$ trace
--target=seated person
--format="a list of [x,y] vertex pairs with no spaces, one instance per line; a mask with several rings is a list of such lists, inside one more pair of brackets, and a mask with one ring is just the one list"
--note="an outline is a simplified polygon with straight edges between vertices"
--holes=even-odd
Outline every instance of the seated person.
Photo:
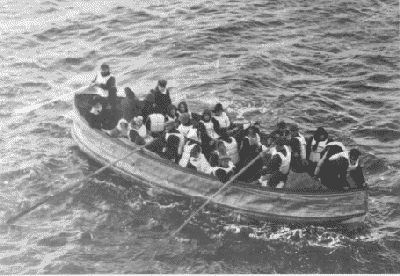
[[271,187],[282,188],[286,182],[290,171],[291,153],[287,145],[285,145],[286,142],[284,137],[278,137],[275,142],[275,147],[271,148],[271,158],[267,164],[266,163],[266,168],[262,172],[262,177],[259,179],[263,186],[267,184]]
[[333,190],[346,190],[352,187],[355,188],[363,188],[365,181],[361,166],[359,160],[361,153],[358,149],[353,149],[349,151],[351,152],[343,151],[333,155],[325,160],[324,165],[324,169],[320,171],[319,175],[321,176],[321,184],[327,188]]
[[298,126],[295,124],[290,127],[291,137],[289,144],[290,147],[292,152],[291,169],[297,173],[301,173],[305,171],[307,166],[308,162],[306,158],[306,141],[303,135],[300,134]]
[[206,174],[211,174],[213,170],[203,154],[202,154],[200,145],[194,145],[190,152],[190,157],[186,167],[189,168],[195,169],[199,172],[205,173]]
[[179,165],[182,167],[187,167],[190,157],[190,153],[194,146],[197,145],[201,146],[200,140],[198,136],[199,136],[197,129],[193,129],[187,134],[186,139],[187,139],[184,145],[182,153],[182,157],[179,162]]
[[123,119],[120,119],[115,128],[111,130],[104,130],[107,134],[114,138],[118,138],[119,137],[124,138],[128,138],[129,132],[129,123],[124,119],[126,118],[121,118]]
[[261,152],[262,148],[262,146],[258,128],[253,125],[254,126],[250,126],[247,130],[248,130],[247,134],[243,139],[240,148],[239,153],[240,165],[236,166],[241,168],[245,166]]
[[165,117],[165,121],[166,123],[175,122],[176,119],[178,118],[176,114],[176,107],[172,104],[171,103],[168,107],[166,116]]
[[219,157],[219,161],[218,166],[213,168],[212,173],[213,175],[217,176],[220,181],[224,183],[228,181],[235,173],[235,167],[233,163],[231,161],[230,157],[226,155],[222,155]]
[[231,124],[229,117],[225,113],[221,103],[217,103],[214,108],[213,112],[214,114],[213,118],[214,118],[218,121],[219,125],[219,135],[228,135],[228,129],[230,128]]
[[290,132],[287,130],[287,126],[285,122],[283,121],[281,121],[276,124],[276,127],[274,131],[270,133],[268,140],[268,145],[270,145],[275,142],[276,139],[280,137],[288,137]]
[[218,133],[219,133],[219,124],[217,120],[213,118],[212,119],[212,114],[210,110],[206,109],[205,109],[203,113],[202,117],[199,123],[198,127],[201,131],[202,136],[201,138],[203,142],[203,150],[205,155],[209,157],[209,155],[215,146],[216,141],[220,137]]
[[187,137],[188,133],[194,128],[192,124],[190,119],[190,115],[188,113],[184,113],[179,116],[179,118],[180,124],[177,129],[179,131],[186,137]]
[[124,90],[126,96],[125,97],[121,102],[121,107],[123,114],[123,118],[127,121],[125,122],[130,122],[133,118],[141,115],[142,104],[140,100],[138,99],[134,93],[129,87],[125,87]]
[[324,128],[322,127],[318,127],[316,131],[314,132],[313,136],[308,139],[306,145],[306,157],[308,161],[308,172],[311,176],[314,175],[314,172],[318,162],[321,158],[322,156],[322,152],[325,148],[328,143],[333,141],[333,140],[329,138],[328,134]]
[[219,140],[216,144],[216,149],[210,153],[210,159],[209,157],[210,163],[210,165],[213,167],[218,166],[219,162],[220,164],[219,160],[220,156],[227,156],[227,150],[225,144],[222,142],[224,141]]
[[92,107],[87,117],[90,127],[101,130],[102,129],[102,125],[105,119],[105,113],[103,109],[101,96],[97,95],[96,94],[93,98],[92,103]]
[[177,109],[176,111],[179,118],[180,114],[181,115],[185,113],[189,114],[190,118],[192,118],[192,113],[189,111],[187,103],[184,101],[182,101],[178,104]]
[[164,148],[163,149],[162,154],[159,155],[162,157],[173,161],[177,164],[181,158],[184,145],[184,138],[182,134],[178,132],[179,133],[170,132],[172,133],[166,133],[165,136],[166,144]]
[[150,136],[148,135],[146,127],[143,123],[143,116],[139,116],[132,119],[130,125],[129,138],[130,140],[138,145],[144,145],[150,141],[151,140],[152,140]]
[[236,140],[234,137],[230,137],[226,135],[222,135],[220,138],[220,142],[221,140],[224,144],[226,149],[226,153],[231,159],[231,161],[233,164],[237,164],[239,160],[239,154],[238,145]]

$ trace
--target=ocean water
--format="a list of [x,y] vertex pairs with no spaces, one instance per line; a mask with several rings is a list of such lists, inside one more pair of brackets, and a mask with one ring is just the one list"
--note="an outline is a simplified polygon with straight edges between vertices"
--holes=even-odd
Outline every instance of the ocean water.
[[[1,274],[159,273],[400,273],[400,189],[399,2],[394,0],[320,1],[269,0],[229,1],[140,1],[2,0],[0,10],[0,80],[0,270]],[[175,103],[185,99],[193,110],[199,111],[220,101],[234,116],[261,121],[264,129],[268,129],[279,119],[298,123],[303,133],[309,135],[317,126],[325,126],[331,136],[362,151],[365,171],[370,187],[369,212],[362,227],[296,227],[265,222],[245,222],[228,212],[209,208],[194,218],[173,241],[165,242],[165,235],[176,229],[202,203],[189,198],[171,195],[138,183],[132,183],[109,171],[101,173],[56,201],[42,206],[10,226],[5,224],[6,219],[91,173],[100,167],[80,151],[71,137],[73,92],[84,90],[103,61],[109,63],[121,91],[129,85],[140,98],[162,78],[169,80],[169,85],[175,87],[172,97]],[[15,110],[55,98],[59,100],[26,113],[14,114]],[[280,107],[279,101],[291,99]]]

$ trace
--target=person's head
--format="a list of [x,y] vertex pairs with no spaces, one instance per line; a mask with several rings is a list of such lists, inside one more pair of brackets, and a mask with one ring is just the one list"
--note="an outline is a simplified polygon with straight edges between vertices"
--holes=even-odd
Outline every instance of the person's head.
[[180,113],[179,119],[182,125],[187,126],[191,125],[190,124],[190,115],[187,113],[182,113],[181,115]]
[[103,63],[100,67],[102,77],[103,76],[104,77],[109,75],[110,73],[110,66],[107,64]]
[[215,106],[213,111],[216,116],[220,116],[224,110],[222,105],[221,103],[217,103]]
[[165,80],[159,80],[158,83],[158,87],[159,91],[163,93],[165,90],[167,85],[167,81]]
[[210,110],[209,109],[205,109],[203,112],[202,118],[205,122],[209,122],[211,120],[211,116],[212,114]]
[[292,126],[291,124],[290,131],[292,135],[293,136],[295,137],[299,135],[299,128],[297,124],[293,124]]
[[275,141],[276,148],[277,150],[281,150],[284,146],[286,143],[286,139],[283,137],[278,137]]
[[253,137],[252,138],[256,137],[256,134],[259,134],[259,130],[258,128],[254,126],[250,126],[248,129],[248,133],[249,137]]
[[125,86],[124,90],[126,97],[130,99],[133,99],[135,96],[134,92],[130,89],[132,88],[126,87]]
[[125,131],[128,130],[128,125],[129,125],[127,121],[123,121],[123,119],[120,123],[119,121],[120,128]]
[[173,117],[171,118],[175,118],[176,110],[176,109],[175,105],[171,104],[170,104],[167,109],[168,111],[168,116]]
[[357,149],[351,149],[349,153],[349,161],[351,165],[355,165],[361,154],[361,152]]
[[277,123],[276,126],[276,130],[278,130],[284,132],[285,132],[285,131],[287,127],[285,122],[283,121],[281,121]]
[[327,139],[328,139],[328,134],[324,128],[322,127],[318,127],[316,131],[314,133],[314,140],[319,141],[323,141]]
[[184,101],[183,101],[179,103],[178,106],[178,111],[181,113],[187,113],[188,111],[188,106],[186,102]]
[[198,158],[201,152],[201,148],[200,145],[196,144],[192,149],[190,153],[190,157],[197,158]]
[[143,117],[141,116],[136,116],[138,117],[134,117],[133,120],[134,122],[137,127],[141,127],[143,124]]
[[219,163],[221,167],[227,168],[229,167],[229,163],[231,160],[231,158],[227,155],[221,155],[219,158]]

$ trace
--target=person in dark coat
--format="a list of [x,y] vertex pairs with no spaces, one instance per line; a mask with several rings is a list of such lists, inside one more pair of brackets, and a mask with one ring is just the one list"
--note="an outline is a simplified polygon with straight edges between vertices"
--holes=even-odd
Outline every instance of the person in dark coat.
[[141,114],[142,105],[140,101],[135,95],[133,91],[128,87],[125,87],[124,90],[126,96],[121,102],[121,106],[123,113],[123,118],[127,121],[129,122],[134,118],[142,115]]
[[149,115],[155,113],[155,96],[153,93],[149,93],[146,97],[142,103],[143,108],[142,109],[142,114],[144,122],[146,122]]
[[168,107],[172,102],[170,97],[170,93],[169,89],[166,88],[167,84],[167,80],[159,80],[158,83],[157,87],[151,90],[151,93],[153,93],[155,97],[155,112],[153,113],[159,113],[165,115],[169,114],[168,113]]
[[327,144],[333,141],[333,139],[329,138],[327,131],[322,127],[318,127],[316,131],[314,132],[313,136],[308,139],[306,146],[306,157],[308,161],[308,172],[312,177],[314,174],[315,169],[317,165],[317,164],[322,157],[322,153],[325,148]]
[[102,105],[102,101],[101,96],[97,95],[95,95],[91,101],[90,103],[92,107],[87,116],[87,120],[90,126],[90,127],[101,130],[102,128],[102,124],[104,123],[105,119],[105,112]]
[[291,169],[296,172],[299,173],[306,171],[308,163],[307,159],[306,158],[306,141],[303,135],[300,134],[298,126],[295,124],[290,126],[290,130],[291,134],[291,138],[288,144],[291,148],[292,154]]

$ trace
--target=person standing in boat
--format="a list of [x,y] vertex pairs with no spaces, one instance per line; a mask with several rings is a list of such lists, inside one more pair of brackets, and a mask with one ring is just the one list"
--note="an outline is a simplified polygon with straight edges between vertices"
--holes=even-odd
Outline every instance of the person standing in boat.
[[103,63],[100,67],[101,70],[96,76],[92,82],[91,85],[97,88],[97,92],[102,98],[102,104],[104,109],[113,112],[116,110],[117,98],[117,92],[116,81],[115,77],[111,75],[110,68],[108,64]]
[[263,184],[265,180],[269,183],[266,184],[271,187],[282,188],[286,182],[290,171],[291,156],[291,152],[289,148],[286,144],[286,141],[284,137],[278,137],[275,142],[275,147],[272,147],[270,151],[271,157],[269,161],[266,165],[266,167],[262,172],[262,176],[259,181]]
[[308,162],[306,158],[306,141],[303,135],[300,134],[299,131],[297,124],[294,124],[290,126],[291,138],[289,142],[289,147],[290,145],[292,153],[291,168],[292,170],[298,173],[301,173],[305,171],[308,164]]
[[142,103],[141,102],[136,96],[134,92],[128,87],[125,87],[124,90],[125,94],[125,98],[121,101],[121,106],[123,114],[123,118],[128,122],[129,122],[135,117],[141,116]]
[[317,164],[322,157],[322,152],[325,148],[328,143],[333,141],[332,139],[328,137],[328,133],[326,131],[323,127],[318,127],[316,131],[314,132],[313,137],[310,137],[307,142],[306,147],[306,157],[309,163],[308,167],[308,171],[310,175],[314,175],[315,167],[316,169]]
[[155,100],[155,95],[152,93],[148,93],[145,98],[142,102],[142,105],[143,107],[141,111],[143,118],[144,121],[146,122],[149,115],[155,113],[155,105],[156,107]]
[[168,114],[168,107],[172,102],[170,97],[170,93],[169,89],[166,88],[167,84],[167,80],[159,80],[157,85],[156,88],[152,89],[150,93],[153,93],[155,97],[155,108],[154,113],[159,113],[164,115],[164,116]]
[[208,159],[210,155],[210,154],[215,146],[215,144],[220,137],[218,133],[219,133],[219,123],[216,119],[212,117],[212,114],[211,110],[205,109],[203,112],[203,114],[198,126],[202,135],[201,138],[203,145],[203,150],[204,154]]

